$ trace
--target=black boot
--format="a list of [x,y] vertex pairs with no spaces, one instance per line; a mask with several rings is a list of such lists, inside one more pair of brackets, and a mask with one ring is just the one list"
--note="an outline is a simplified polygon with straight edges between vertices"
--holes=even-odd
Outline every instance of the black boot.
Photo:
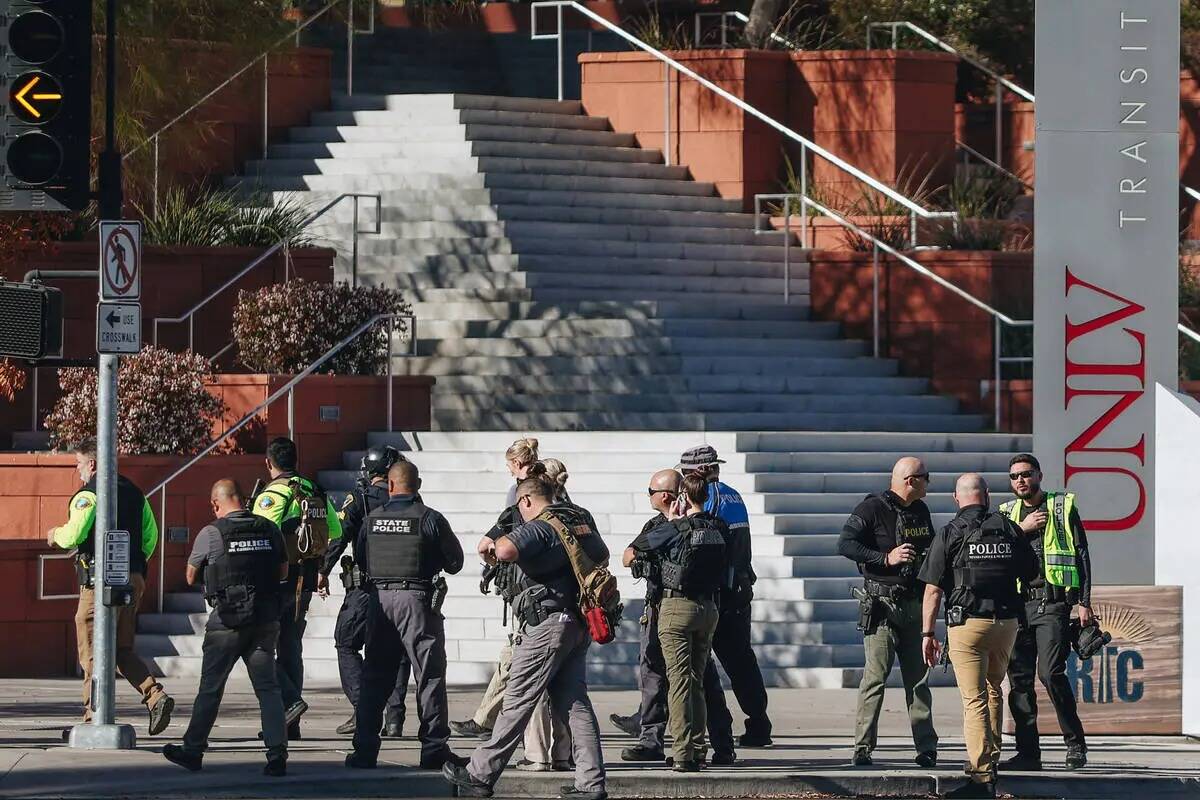
[[349,718],[335,729],[335,733],[338,735],[353,735],[356,728],[356,716],[353,712]]
[[950,799],[952,798],[957,799],[965,798],[969,799],[982,798],[995,798],[995,786],[994,782],[981,783],[972,781],[969,782],[952,791],[946,793],[944,797]]
[[173,744],[167,744],[162,749],[162,753],[166,759],[190,771],[196,772],[202,769],[202,754],[189,751],[179,745]]

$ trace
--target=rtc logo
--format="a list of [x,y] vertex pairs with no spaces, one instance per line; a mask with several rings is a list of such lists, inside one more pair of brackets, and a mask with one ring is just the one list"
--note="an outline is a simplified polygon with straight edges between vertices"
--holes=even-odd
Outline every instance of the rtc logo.
[[1143,615],[1125,606],[1103,602],[1096,604],[1094,610],[1102,625],[1113,637],[1112,643],[1086,661],[1081,661],[1076,653],[1071,652],[1066,667],[1066,673],[1078,702],[1087,704],[1138,703],[1145,695],[1145,683],[1139,678],[1147,665],[1140,646],[1153,640],[1154,631]]

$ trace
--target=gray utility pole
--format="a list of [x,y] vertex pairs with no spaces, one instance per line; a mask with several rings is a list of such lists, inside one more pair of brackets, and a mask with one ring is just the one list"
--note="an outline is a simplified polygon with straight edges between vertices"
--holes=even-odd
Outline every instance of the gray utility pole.
[[[93,533],[94,549],[93,583],[95,602],[93,641],[92,694],[93,719],[91,724],[74,726],[68,739],[72,747],[90,749],[132,749],[137,741],[132,725],[115,723],[115,625],[117,609],[110,604],[118,593],[104,584],[108,568],[108,533],[117,527],[117,461],[116,454],[118,355],[100,354],[99,358],[97,420],[97,508]],[[99,218],[120,219],[122,215],[121,160],[115,138],[117,0],[106,0],[106,147],[99,160]],[[140,546],[140,542],[127,541],[127,546]],[[104,281],[102,268],[98,276]]]

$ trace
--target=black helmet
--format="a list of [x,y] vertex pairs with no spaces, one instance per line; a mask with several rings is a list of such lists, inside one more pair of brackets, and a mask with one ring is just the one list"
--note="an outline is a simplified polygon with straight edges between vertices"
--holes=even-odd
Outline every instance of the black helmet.
[[363,478],[368,480],[373,477],[386,476],[391,467],[395,464],[406,459],[394,446],[386,445],[381,447],[372,447],[367,450],[360,463],[360,472]]

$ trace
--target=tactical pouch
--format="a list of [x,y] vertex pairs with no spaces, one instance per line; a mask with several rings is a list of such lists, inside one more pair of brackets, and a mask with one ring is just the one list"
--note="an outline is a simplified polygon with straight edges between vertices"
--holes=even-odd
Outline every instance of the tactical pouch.
[[851,591],[859,603],[859,611],[856,629],[867,634],[874,633],[883,617],[884,611],[878,597],[874,596],[859,588],[855,588]]
[[433,581],[433,591],[431,597],[431,604],[432,610],[436,613],[440,613],[448,593],[448,586],[444,577],[440,576]]
[[74,562],[75,570],[79,587],[88,587],[92,585],[92,566],[90,561],[83,555],[77,555]]
[[232,629],[241,628],[253,623],[255,619],[256,592],[254,586],[244,585],[236,585],[228,587],[217,595],[215,605],[218,617],[223,624]]
[[523,627],[528,628],[535,627],[545,621],[550,614],[541,604],[541,600],[548,596],[548,592],[541,586],[535,586],[517,595],[512,602],[513,614]]
[[966,615],[965,608],[959,604],[948,608],[946,613],[947,627],[956,627],[964,625],[966,621]]
[[363,583],[361,572],[356,565],[352,557],[348,556],[343,556],[340,561],[341,569],[340,577],[345,591],[350,591],[362,587]]
[[661,583],[663,587],[677,591],[682,590],[682,581],[684,566],[670,561],[664,560],[661,564]]

